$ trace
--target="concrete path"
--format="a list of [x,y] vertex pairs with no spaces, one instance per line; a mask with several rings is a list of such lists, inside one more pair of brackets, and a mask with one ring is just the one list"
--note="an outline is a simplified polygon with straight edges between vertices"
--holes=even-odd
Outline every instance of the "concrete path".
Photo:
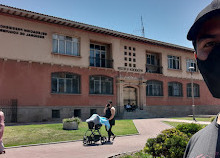
[[[91,146],[83,146],[81,141],[66,143],[52,144],[26,147],[14,148],[6,149],[6,154],[0,155],[1,158],[104,158],[119,154],[119,153],[130,152],[140,150],[144,148],[147,139],[153,137],[157,137],[155,136],[165,129],[171,128],[170,126],[160,122],[167,119],[139,119],[134,121],[135,125],[138,130],[140,134],[132,136],[116,137],[114,143],[110,144]],[[112,128],[117,128],[117,124],[116,126]]]

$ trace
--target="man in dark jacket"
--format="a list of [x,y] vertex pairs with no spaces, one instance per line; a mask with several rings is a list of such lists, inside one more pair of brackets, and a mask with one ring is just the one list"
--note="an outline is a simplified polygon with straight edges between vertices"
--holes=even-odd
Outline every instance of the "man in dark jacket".
[[[220,98],[220,0],[213,0],[211,4],[209,5],[199,13],[194,23],[190,29],[187,36],[188,40],[192,41],[194,47],[196,52],[195,56],[197,61],[198,67],[210,91],[215,98]],[[220,115],[218,114],[215,120],[209,125],[195,134],[190,140],[185,151],[184,158],[220,158]]]

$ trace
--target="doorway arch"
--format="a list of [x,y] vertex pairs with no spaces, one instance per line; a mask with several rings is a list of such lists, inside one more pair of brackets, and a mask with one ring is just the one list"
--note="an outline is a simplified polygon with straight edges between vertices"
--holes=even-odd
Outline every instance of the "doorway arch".
[[124,105],[128,105],[126,104],[130,103],[130,105],[138,105],[137,92],[137,88],[129,86],[125,86],[123,89],[123,101]]

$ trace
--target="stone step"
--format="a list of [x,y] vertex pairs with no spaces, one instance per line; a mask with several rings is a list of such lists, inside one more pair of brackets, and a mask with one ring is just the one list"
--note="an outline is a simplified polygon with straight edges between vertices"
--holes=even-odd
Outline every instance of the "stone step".
[[130,112],[124,111],[122,114],[122,119],[139,119],[148,118],[147,112],[144,110],[135,109],[137,110]]

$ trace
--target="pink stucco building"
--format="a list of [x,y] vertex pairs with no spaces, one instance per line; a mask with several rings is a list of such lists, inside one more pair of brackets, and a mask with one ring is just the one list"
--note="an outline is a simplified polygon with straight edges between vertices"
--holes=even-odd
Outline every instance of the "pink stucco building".
[[[6,112],[9,116],[8,121],[21,122],[44,121],[59,120],[66,117],[78,116],[84,119],[95,113],[102,115],[103,106],[111,99],[117,111],[117,115],[123,117],[124,113],[124,106],[129,102],[138,106],[137,111],[144,111],[146,117],[155,117],[184,116],[192,114],[191,79],[191,75],[189,69],[190,66],[195,66],[194,53],[192,49],[172,44],[145,38],[77,22],[20,9],[2,5],[0,6],[0,105],[4,110],[12,106],[14,110]],[[220,101],[212,97],[205,84],[197,68],[193,74],[196,114],[215,114],[219,112]],[[12,114],[15,118],[11,118]]]

